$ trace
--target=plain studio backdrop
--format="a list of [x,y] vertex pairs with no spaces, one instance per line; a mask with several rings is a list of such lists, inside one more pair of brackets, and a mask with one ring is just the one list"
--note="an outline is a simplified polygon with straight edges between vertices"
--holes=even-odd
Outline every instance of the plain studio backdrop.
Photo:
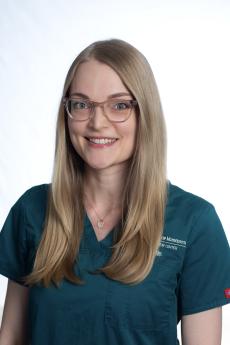
[[[96,40],[111,38],[118,38],[128,41],[144,53],[152,67],[159,89],[167,126],[168,142],[168,177],[173,184],[202,197],[214,204],[230,241],[230,218],[229,207],[230,175],[229,152],[230,143],[229,126],[230,105],[229,101],[230,59],[229,37],[230,33],[230,0],[192,0],[188,1],[170,0],[120,0],[112,1],[106,0],[24,1],[4,1],[0,0],[0,34],[1,46],[0,55],[1,101],[0,124],[0,222],[2,226],[10,208],[22,193],[33,185],[50,182],[54,155],[56,115],[66,72],[76,55],[86,46]],[[229,307],[223,307],[223,336],[222,345],[229,345],[230,334],[228,323],[230,312]],[[7,278],[0,276],[0,309],[3,305],[6,291]],[[178,324],[178,336],[180,339],[180,328]]]

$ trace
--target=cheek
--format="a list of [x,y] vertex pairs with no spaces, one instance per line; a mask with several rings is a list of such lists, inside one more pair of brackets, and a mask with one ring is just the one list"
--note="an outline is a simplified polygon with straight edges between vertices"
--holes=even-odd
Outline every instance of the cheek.
[[134,122],[133,120],[132,126],[130,126],[132,129],[130,135],[131,140],[129,140],[133,143],[131,145],[132,147],[132,152],[133,154],[136,148],[137,138],[138,126],[137,119],[136,117]]
[[81,129],[79,125],[80,124],[73,123],[69,121],[68,122],[68,128],[70,140],[75,150],[80,154],[81,148],[81,139],[84,140],[81,135],[82,130]]
[[137,130],[138,125],[137,120],[137,118],[134,114],[134,116],[129,118],[128,121],[123,123],[122,127],[118,128],[117,126],[117,130],[119,133],[119,130],[121,134],[124,138],[126,137],[130,139],[134,139],[135,141]]
[[122,133],[120,132],[122,135],[123,142],[122,149],[124,153],[124,154],[129,156],[133,154],[135,150],[136,142],[137,130],[137,126],[136,121],[130,121],[126,126],[122,128]]
[[83,127],[82,124],[76,123],[77,122],[68,121],[68,128],[71,139],[74,140],[72,139],[76,140],[80,137],[84,130],[85,129],[81,127]]
[[127,136],[130,140],[130,142],[134,143],[136,142],[137,130],[137,119],[135,118],[136,119],[132,119],[134,120],[130,122],[127,128]]

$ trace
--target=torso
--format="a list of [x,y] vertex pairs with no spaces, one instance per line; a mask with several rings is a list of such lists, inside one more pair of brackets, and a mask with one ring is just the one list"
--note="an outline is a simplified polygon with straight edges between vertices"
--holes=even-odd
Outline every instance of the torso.
[[[180,344],[177,340],[177,325],[183,316],[196,313],[228,303],[229,299],[225,298],[223,292],[229,284],[229,246],[218,218],[213,207],[205,200],[170,184],[169,197],[166,208],[164,230],[160,247],[149,275],[141,283],[131,286],[109,278],[104,274],[95,274],[95,271],[106,265],[111,257],[114,240],[112,231],[108,232],[121,217],[107,216],[111,223],[106,226],[107,236],[103,233],[104,239],[99,242],[87,215],[84,216],[83,224],[84,228],[79,250],[73,265],[74,273],[85,281],[84,285],[75,284],[64,278],[58,288],[52,284],[47,288],[38,284],[33,285],[30,290],[28,312],[28,326],[30,345],[92,344],[99,345],[141,344],[146,345],[159,344],[163,345]],[[21,277],[32,272],[36,250],[40,242],[44,227],[49,184],[32,187],[19,199],[10,212],[0,236],[0,272],[10,279],[17,280]]]

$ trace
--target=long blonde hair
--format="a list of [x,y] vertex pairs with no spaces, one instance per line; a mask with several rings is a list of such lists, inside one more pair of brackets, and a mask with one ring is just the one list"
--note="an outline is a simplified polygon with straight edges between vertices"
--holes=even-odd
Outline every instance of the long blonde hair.
[[[113,68],[138,103],[138,128],[134,153],[131,159],[122,202],[123,208],[121,223],[118,235],[112,249],[112,254],[106,265],[99,270],[112,279],[128,284],[135,284],[141,282],[149,273],[155,260],[162,236],[167,199],[166,154],[166,128],[158,91],[151,68],[145,57],[135,48],[126,42],[115,39],[94,42],[81,52],[73,62],[68,72],[64,85],[63,96],[67,96],[73,79],[80,64],[93,58]],[[83,186],[84,162],[74,149],[70,140],[67,124],[67,119],[63,103],[61,100],[57,120],[55,158],[52,181],[49,187],[48,202],[44,227],[41,239],[36,254],[33,271],[26,277],[25,282],[30,285],[40,282],[47,288],[52,281],[57,287],[64,277],[75,285],[84,283],[74,272],[74,262],[78,256],[84,225]]]

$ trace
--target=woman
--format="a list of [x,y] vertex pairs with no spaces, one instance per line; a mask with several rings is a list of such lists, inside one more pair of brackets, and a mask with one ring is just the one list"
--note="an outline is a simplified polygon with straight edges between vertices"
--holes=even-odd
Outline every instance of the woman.
[[112,344],[164,345],[178,344],[176,331],[178,321],[182,321],[182,344],[219,344],[221,337],[221,306],[229,302],[230,273],[229,246],[223,228],[214,208],[209,202],[172,184],[166,177],[166,130],[157,88],[150,66],[143,55],[136,49],[124,41],[113,39],[92,43],[73,62],[66,79],[57,122],[55,162],[52,183],[33,187],[24,193],[12,208],[5,222],[0,239],[0,273],[9,278],[1,331],[0,344],[62,345],[67,344]]

